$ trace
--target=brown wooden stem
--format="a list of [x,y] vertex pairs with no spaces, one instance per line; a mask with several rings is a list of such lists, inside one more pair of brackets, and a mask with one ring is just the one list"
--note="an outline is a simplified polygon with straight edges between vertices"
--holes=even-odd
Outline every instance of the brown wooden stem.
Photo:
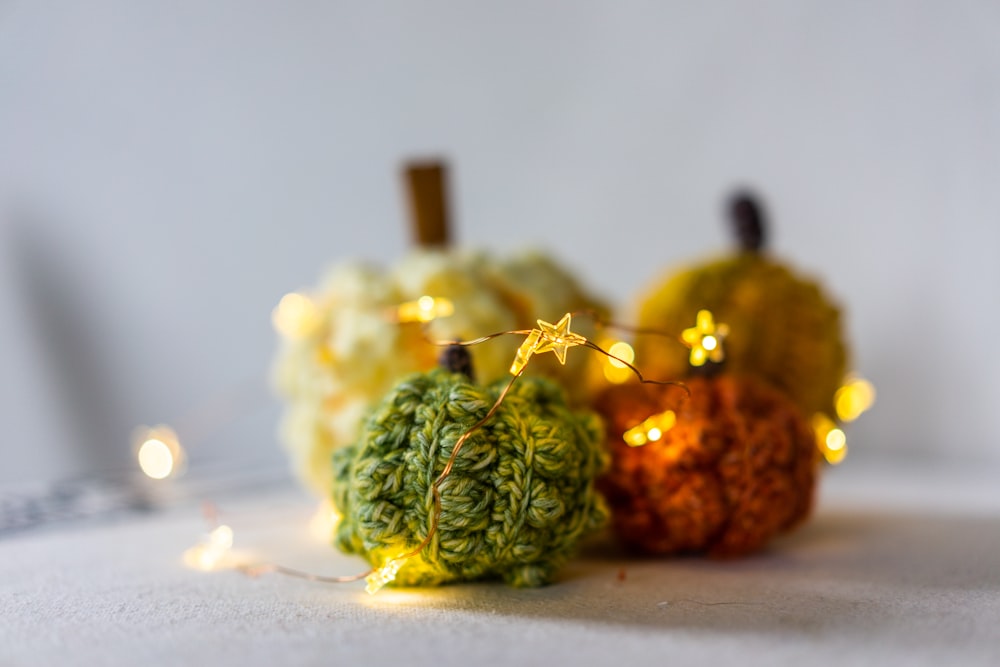
[[404,166],[404,173],[410,206],[414,244],[423,247],[446,247],[450,244],[447,193],[447,167],[443,161],[410,162]]

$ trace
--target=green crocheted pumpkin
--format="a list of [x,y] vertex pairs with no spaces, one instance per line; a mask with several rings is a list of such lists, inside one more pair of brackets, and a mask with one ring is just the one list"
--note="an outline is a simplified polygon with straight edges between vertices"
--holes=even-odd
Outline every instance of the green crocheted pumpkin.
[[[638,326],[676,333],[694,325],[699,310],[709,309],[717,322],[728,324],[729,334],[725,341],[726,367],[730,373],[755,375],[784,390],[808,416],[816,412],[833,413],[833,398],[844,377],[847,353],[838,310],[815,282],[802,278],[793,271],[759,251],[763,243],[763,221],[759,206],[749,195],[739,195],[731,201],[731,217],[743,251],[734,256],[677,271],[649,291],[640,301]],[[644,336],[635,341],[636,361],[650,377],[684,377],[689,371],[689,350],[680,345],[671,345],[656,337]]]
[[[494,416],[466,440],[451,472],[440,485],[441,511],[437,533],[421,553],[405,561],[396,578],[396,585],[430,585],[497,577],[516,587],[545,585],[571,555],[580,539],[603,525],[608,514],[601,496],[595,491],[594,480],[606,466],[601,420],[593,413],[570,411],[560,386],[541,378],[522,377],[516,382]],[[334,452],[333,499],[343,517],[335,541],[343,551],[360,554],[376,567],[418,546],[428,533],[434,506],[431,486],[443,469],[457,440],[489,411],[507,380],[485,387],[475,386],[463,375],[440,369],[411,376],[391,390],[364,425],[359,442]]]

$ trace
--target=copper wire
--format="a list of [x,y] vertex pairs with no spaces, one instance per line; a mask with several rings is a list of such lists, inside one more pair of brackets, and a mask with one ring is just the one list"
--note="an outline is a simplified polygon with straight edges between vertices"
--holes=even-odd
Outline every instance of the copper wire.
[[[456,440],[445,466],[431,485],[434,509],[426,535],[415,548],[391,560],[405,560],[416,556],[429,546],[437,532],[442,509],[441,486],[451,473],[463,447],[470,437],[487,423],[496,413],[516,381],[523,373],[523,368],[512,376],[485,415],[474,424]],[[372,568],[360,574],[337,577],[323,576],[271,563],[237,566],[238,570],[251,576],[269,573],[274,573],[320,583],[347,583],[364,579],[380,568]],[[690,397],[690,391],[687,385],[679,381],[647,379],[635,365],[613,354],[587,339],[580,345],[600,353],[623,364],[644,384],[679,386]],[[512,330],[497,332],[466,341],[452,340],[434,340],[428,336],[426,322],[421,326],[426,339],[432,344],[441,347],[455,345],[466,347],[478,345],[503,336],[514,335],[531,335],[534,329]],[[618,325],[605,320],[594,310],[581,310],[576,313],[591,317],[598,328],[609,328],[639,334],[659,335],[672,338],[670,334],[660,331]]]

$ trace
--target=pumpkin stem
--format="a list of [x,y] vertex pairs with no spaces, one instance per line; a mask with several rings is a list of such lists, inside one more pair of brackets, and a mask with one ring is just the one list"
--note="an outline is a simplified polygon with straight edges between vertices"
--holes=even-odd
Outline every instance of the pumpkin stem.
[[438,359],[439,365],[453,373],[457,373],[465,375],[470,382],[475,382],[475,376],[471,356],[466,346],[455,344],[451,344],[444,348]]
[[442,161],[431,160],[422,162],[410,162],[404,166],[403,173],[409,200],[414,240],[417,246],[427,248],[444,248],[449,246],[449,219],[447,201],[447,165]]
[[750,253],[759,253],[766,243],[766,216],[758,199],[754,194],[748,191],[738,191],[729,198],[728,211],[732,231],[742,251]]

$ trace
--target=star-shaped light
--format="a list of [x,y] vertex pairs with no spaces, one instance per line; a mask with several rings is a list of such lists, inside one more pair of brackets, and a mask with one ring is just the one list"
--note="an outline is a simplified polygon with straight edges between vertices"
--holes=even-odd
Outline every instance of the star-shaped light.
[[715,323],[713,314],[707,310],[700,310],[697,315],[695,327],[685,329],[682,333],[682,340],[691,350],[689,362],[692,366],[699,367],[704,365],[707,360],[716,363],[722,362],[725,356],[723,350],[722,342],[729,332],[728,325],[721,323]]
[[540,319],[536,321],[539,328],[532,330],[517,351],[516,357],[510,369],[511,374],[516,376],[522,371],[533,354],[551,351],[555,354],[561,364],[565,364],[568,347],[586,344],[587,338],[570,331],[571,319],[571,313],[566,313],[555,325]]
[[407,558],[401,557],[399,558],[391,558],[381,567],[375,570],[365,578],[366,584],[366,591],[369,595],[373,595],[383,588],[387,584],[395,580],[397,573]]

